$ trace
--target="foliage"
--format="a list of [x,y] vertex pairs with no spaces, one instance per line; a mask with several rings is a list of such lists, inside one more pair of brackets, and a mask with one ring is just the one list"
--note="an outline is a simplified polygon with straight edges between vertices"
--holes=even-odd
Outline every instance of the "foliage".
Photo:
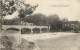
[[11,15],[15,12],[18,11],[19,13],[19,15],[17,17],[23,18],[27,16],[27,15],[31,15],[34,11],[36,8],[37,6],[38,8],[38,4],[34,6],[32,6],[29,4],[27,4],[21,1],[17,0],[18,1],[12,0],[3,0],[5,1],[1,0],[0,1],[0,15],[1,17],[9,15]]
[[19,50],[27,50],[25,49],[29,50],[33,50],[37,47],[36,46],[34,42],[27,41],[26,39],[22,38],[21,41],[20,45],[17,46],[21,49]]
[[45,15],[38,13],[39,14],[35,14],[31,16],[24,18],[25,23],[26,22],[33,23],[36,25],[47,25],[47,19]]
[[38,6],[39,5],[32,6],[29,4],[25,4],[24,6],[26,7],[24,9],[20,9],[19,12],[19,18],[23,18],[32,14]]
[[1,36],[0,41],[0,45],[3,45],[5,47],[3,48],[1,49],[12,50],[12,43],[8,37],[6,36]]
[[16,11],[16,7],[13,5],[15,5],[15,1],[11,0],[13,1],[8,1],[10,0],[6,1],[0,0],[0,8],[1,12],[0,10],[0,16],[3,16],[10,15]]

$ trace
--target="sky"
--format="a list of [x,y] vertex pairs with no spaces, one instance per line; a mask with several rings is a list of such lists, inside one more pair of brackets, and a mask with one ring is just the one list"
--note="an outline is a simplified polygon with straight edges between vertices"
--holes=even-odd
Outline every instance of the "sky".
[[35,12],[33,13],[42,13],[46,15],[50,15],[57,14],[61,17],[59,18],[68,18],[70,20],[76,20],[80,21],[80,13],[79,15],[80,11],[79,8],[80,10],[80,1],[78,0],[25,0],[26,3],[28,3],[32,5],[39,4],[39,5]]
[[[79,15],[80,11],[79,8],[80,10],[80,0],[24,0],[25,2],[25,3],[29,4],[34,5],[38,4],[39,5],[35,11],[33,12],[36,13],[40,13],[44,14],[48,16],[49,15],[57,14],[61,17],[59,18],[68,18],[70,20],[76,20],[80,21],[80,13]],[[14,16],[10,17],[10,16],[5,17],[9,19],[14,18]],[[13,15],[18,16],[16,14],[18,13],[14,13]]]

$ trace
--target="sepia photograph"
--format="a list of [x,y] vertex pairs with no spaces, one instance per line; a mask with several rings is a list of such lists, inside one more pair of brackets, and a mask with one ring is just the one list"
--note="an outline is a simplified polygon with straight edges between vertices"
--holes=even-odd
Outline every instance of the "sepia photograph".
[[0,50],[80,50],[80,13],[79,15],[80,11],[80,0],[0,0]]

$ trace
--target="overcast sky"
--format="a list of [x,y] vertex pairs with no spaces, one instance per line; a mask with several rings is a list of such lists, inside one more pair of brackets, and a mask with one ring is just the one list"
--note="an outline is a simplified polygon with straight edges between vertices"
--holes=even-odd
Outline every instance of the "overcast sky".
[[[28,3],[32,5],[39,4],[39,5],[35,12],[33,13],[42,13],[46,15],[58,14],[60,17],[61,18],[68,18],[70,20],[76,20],[80,21],[80,0],[24,0],[26,4],[27,3]],[[16,13],[14,13],[11,17],[10,15],[4,18],[10,19],[15,18],[13,17],[18,15],[17,11]]]
[[69,19],[70,20],[79,20],[80,22],[80,13],[79,15],[80,9],[79,11],[80,7],[80,3],[79,0],[25,0],[26,3],[30,3],[30,4],[34,5],[38,3],[39,5],[39,6],[35,12],[36,13],[42,13],[46,15],[57,14],[62,18],[64,18],[64,17]]

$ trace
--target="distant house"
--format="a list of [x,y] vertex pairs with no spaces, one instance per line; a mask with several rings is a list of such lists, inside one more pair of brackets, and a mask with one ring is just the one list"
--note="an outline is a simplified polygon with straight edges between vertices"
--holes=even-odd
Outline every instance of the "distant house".
[[80,27],[80,22],[78,21],[66,21],[68,22],[63,22],[62,27],[63,30],[66,31],[73,31],[77,29],[78,31]]

